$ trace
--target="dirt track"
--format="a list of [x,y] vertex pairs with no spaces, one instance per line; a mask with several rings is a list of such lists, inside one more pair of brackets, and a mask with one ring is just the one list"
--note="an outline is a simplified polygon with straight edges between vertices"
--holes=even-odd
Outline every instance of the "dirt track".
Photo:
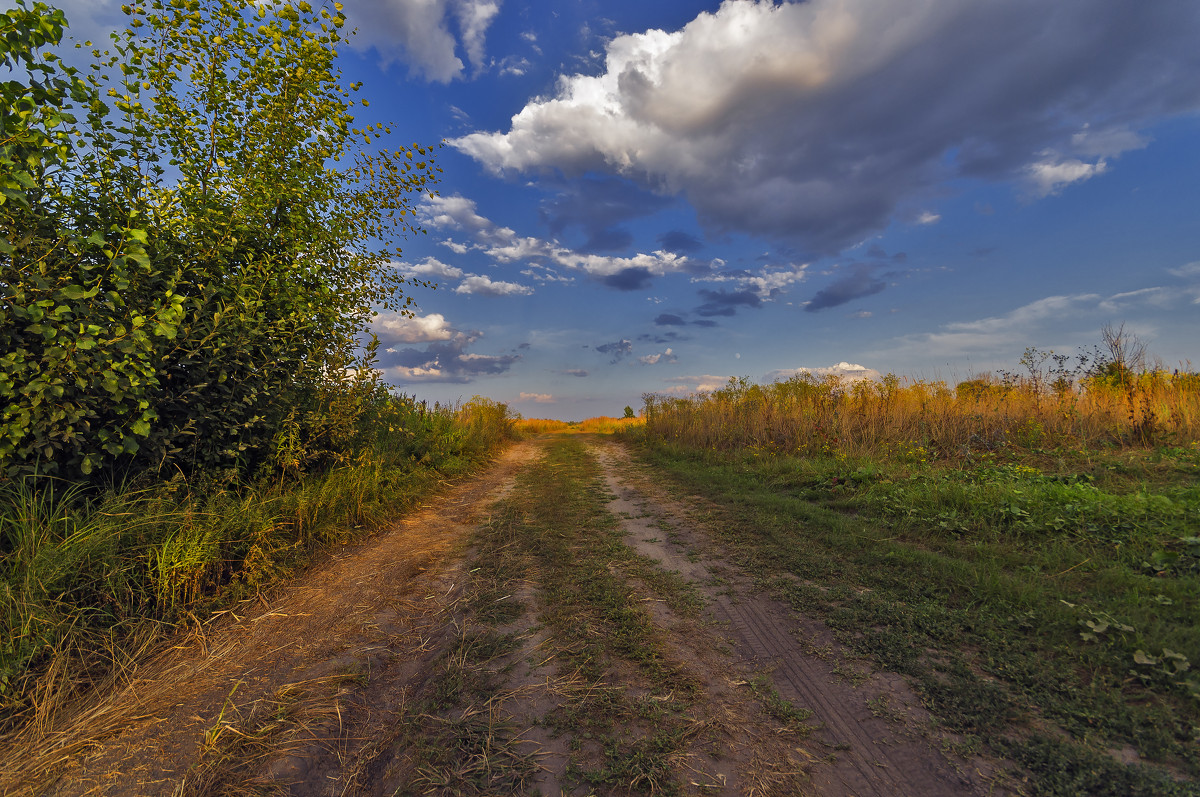
[[[217,793],[229,787],[213,762],[237,758],[243,783],[267,793],[322,795],[403,793],[408,788],[393,745],[397,719],[428,686],[431,664],[442,655],[461,615],[460,596],[469,575],[462,565],[472,533],[526,465],[540,457],[542,441],[527,441],[510,448],[493,466],[364,545],[347,549],[259,604],[236,608],[131,673],[124,688],[93,703],[76,721],[23,756],[27,773],[47,769],[61,775],[49,793],[22,789],[15,781],[1,790],[7,793],[139,795]],[[803,792],[818,795],[960,795],[992,793],[990,773],[982,763],[954,760],[938,751],[944,744],[904,680],[845,657],[827,630],[756,590],[748,577],[723,560],[706,534],[698,500],[673,496],[615,442],[598,440],[588,444],[601,464],[608,489],[617,496],[609,508],[622,520],[629,545],[693,582],[706,600],[701,621],[683,621],[661,603],[651,606],[655,622],[727,717],[752,717],[738,702],[752,699],[736,685],[765,676],[782,698],[812,710],[816,730],[800,745],[766,739],[749,718],[717,766],[725,768],[716,780],[683,779],[685,792],[796,794],[794,785],[775,790],[738,769],[763,766],[762,756],[787,748],[788,764],[803,764]],[[542,747],[533,792],[559,795],[564,746],[541,729],[528,738]],[[521,682],[518,719],[524,720],[556,700],[551,680],[530,678],[517,667],[510,677]]]

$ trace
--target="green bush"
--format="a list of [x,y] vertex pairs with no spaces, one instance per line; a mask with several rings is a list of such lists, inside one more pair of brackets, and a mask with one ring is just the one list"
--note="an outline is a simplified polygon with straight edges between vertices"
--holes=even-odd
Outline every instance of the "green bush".
[[354,127],[353,103],[334,62],[343,15],[301,4],[158,0],[126,8],[131,22],[86,79],[41,49],[60,43],[67,22],[60,11],[18,0],[18,7],[0,15],[0,56],[13,77],[0,87],[0,477],[40,474],[96,480],[149,469],[236,468],[245,473],[273,459],[298,467],[346,458],[344,428],[370,392],[370,380],[345,377],[370,367],[357,345],[374,306],[407,309],[387,243],[411,227],[408,197],[431,188],[436,170],[425,147],[369,156],[355,148],[381,130]]

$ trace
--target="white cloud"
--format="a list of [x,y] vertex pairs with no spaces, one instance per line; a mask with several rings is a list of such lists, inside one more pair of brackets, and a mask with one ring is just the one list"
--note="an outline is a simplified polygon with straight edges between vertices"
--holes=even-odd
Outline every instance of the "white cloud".
[[1078,294],[1046,297],[1019,307],[1003,315],[989,317],[972,321],[944,324],[938,332],[907,336],[896,340],[899,349],[912,347],[920,349],[930,355],[957,358],[977,352],[1019,352],[1032,333],[1056,319],[1075,317],[1097,306],[1102,297],[1097,294]]
[[[346,10],[349,26],[357,29],[356,35],[350,38],[350,45],[360,50],[376,49],[385,64],[401,61],[430,81],[445,83],[463,76],[466,67],[457,54],[459,44],[473,66],[481,69],[485,60],[484,47],[486,32],[500,9],[497,0],[372,0],[368,2],[347,3]],[[451,22],[457,28],[458,37],[451,29]]]
[[920,213],[915,222],[920,225],[930,225],[936,223],[941,219],[941,215],[928,211]]
[[542,284],[553,283],[557,283],[568,284],[574,282],[574,278],[563,276],[548,267],[532,264],[530,268],[521,271],[522,275],[529,277]]
[[522,392],[519,395],[519,400],[524,401],[531,401],[535,403],[552,403],[555,401],[555,397],[551,394],[532,393]]
[[768,300],[778,292],[792,285],[806,280],[808,263],[797,266],[793,265],[785,268],[766,267],[755,272],[742,271],[734,272],[720,272],[708,275],[693,277],[692,282],[732,282],[742,289],[751,291],[762,300]]
[[501,238],[506,238],[514,234],[511,230],[500,228],[488,219],[478,214],[475,201],[460,195],[445,196],[439,195],[425,195],[417,209],[419,223],[443,229],[461,229],[475,235],[490,239],[498,233],[507,232]]
[[1176,268],[1168,269],[1168,273],[1176,276],[1185,278],[1196,277],[1200,277],[1200,261],[1194,261]]
[[451,5],[458,22],[462,44],[472,64],[478,67],[484,63],[484,47],[486,31],[499,11],[500,3],[496,0],[458,0]]
[[[1008,180],[1030,178],[1045,193],[1102,172],[1111,158],[1147,142],[1136,128],[1200,109],[1200,4],[1183,2],[1129,4],[1124,0],[1056,0],[1051,13],[1043,0],[815,0],[777,3],[770,0],[727,0],[713,13],[702,13],[677,32],[653,30],[614,37],[607,45],[601,73],[562,75],[553,94],[532,99],[512,119],[508,131],[475,132],[450,143],[497,173],[617,174],[655,192],[685,195],[709,227],[796,240],[816,250],[833,251],[857,243],[946,180],[961,176]],[[1053,161],[1040,154],[1048,149],[1060,154]]]
[[[427,196],[417,208],[418,218],[422,224],[439,229],[456,229],[468,231],[477,241],[468,248],[482,252],[501,263],[531,261],[575,271],[581,271],[595,277],[614,277],[642,269],[647,276],[658,276],[686,271],[696,264],[686,256],[663,250],[626,256],[610,256],[577,252],[552,241],[519,235],[510,228],[501,226],[479,214],[474,200],[458,195],[448,196]],[[543,279],[553,279],[547,274]]]
[[377,315],[372,324],[373,331],[386,343],[414,343],[450,340],[454,333],[443,315],[437,313],[409,318],[393,312],[384,312]]
[[457,330],[440,313],[408,318],[395,313],[381,313],[373,320],[372,329],[384,346],[377,366],[388,378],[401,382],[441,382],[468,383],[481,376],[502,374],[521,358],[518,354],[486,355],[467,351],[483,337],[482,332]]
[[470,275],[455,289],[455,293],[473,295],[498,296],[529,295],[534,292],[533,288],[518,283],[503,281],[494,281],[486,275]]
[[638,361],[645,365],[657,365],[660,361],[667,362],[676,362],[677,360],[671,347],[667,347],[664,352],[639,357]]
[[820,377],[834,376],[839,378],[844,382],[853,382],[867,380],[878,380],[881,376],[879,371],[857,364],[843,361],[833,366],[813,368],[804,367],[774,370],[766,374],[763,378],[764,382],[781,381],[805,374]]
[[1160,287],[1149,287],[1132,291],[1118,293],[1104,299],[1097,305],[1100,310],[1109,313],[1119,312],[1131,304],[1141,304],[1153,306],[1164,306],[1170,303],[1173,297],[1172,293]]
[[418,263],[414,264],[403,262],[394,263],[391,265],[405,277],[426,280],[447,279],[460,279],[464,273],[461,269],[442,262],[431,256]]
[[1108,169],[1107,162],[1102,159],[1090,164],[1074,158],[1060,159],[1053,153],[1042,153],[1045,159],[1030,165],[1028,169],[1028,177],[1037,195],[1044,196],[1058,193],[1069,184],[1086,180],[1105,173]]
[[521,76],[525,74],[532,65],[526,58],[520,57],[510,56],[501,60],[498,65],[500,76]]

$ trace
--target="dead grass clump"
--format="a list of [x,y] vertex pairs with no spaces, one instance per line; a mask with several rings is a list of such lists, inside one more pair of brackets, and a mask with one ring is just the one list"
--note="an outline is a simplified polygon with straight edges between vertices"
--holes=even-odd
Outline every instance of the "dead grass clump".
[[514,421],[514,427],[519,433],[529,435],[549,433],[572,433],[612,434],[619,431],[642,426],[646,420],[641,417],[621,417],[598,416],[576,422],[572,422],[550,419],[525,419]]
[[764,386],[737,378],[718,391],[681,398],[655,395],[646,396],[645,429],[650,438],[708,450],[759,448],[772,453],[871,455],[886,453],[906,458],[947,457],[1012,445],[1028,448],[1170,445],[1196,445],[1200,439],[1200,375],[1151,371],[1139,374],[1124,372],[1089,377],[1078,383],[1046,383],[1039,379],[983,376],[962,382],[953,388],[943,382],[904,380],[890,374],[878,382],[863,381],[847,384],[836,377],[819,378],[806,374]]

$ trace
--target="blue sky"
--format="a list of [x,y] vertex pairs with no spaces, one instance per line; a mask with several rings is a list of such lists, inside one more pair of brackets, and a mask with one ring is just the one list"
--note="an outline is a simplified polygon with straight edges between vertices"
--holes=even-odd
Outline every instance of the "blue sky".
[[[1200,5],[1192,0],[972,0],[810,0],[806,2],[523,2],[515,0],[346,0],[346,12],[359,34],[341,60],[346,81],[364,81],[372,118],[392,123],[396,142],[440,142],[441,195],[417,200],[427,234],[407,240],[397,269],[440,284],[437,290],[416,289],[417,317],[380,316],[375,323],[387,379],[406,393],[444,402],[485,394],[529,416],[574,419],[639,407],[645,392],[685,393],[721,384],[732,375],[759,380],[839,366],[951,381],[993,369],[1014,369],[1028,345],[1070,354],[1098,342],[1102,323],[1127,324],[1169,368],[1200,365]],[[92,35],[121,16],[108,0],[63,2],[77,36]]]

